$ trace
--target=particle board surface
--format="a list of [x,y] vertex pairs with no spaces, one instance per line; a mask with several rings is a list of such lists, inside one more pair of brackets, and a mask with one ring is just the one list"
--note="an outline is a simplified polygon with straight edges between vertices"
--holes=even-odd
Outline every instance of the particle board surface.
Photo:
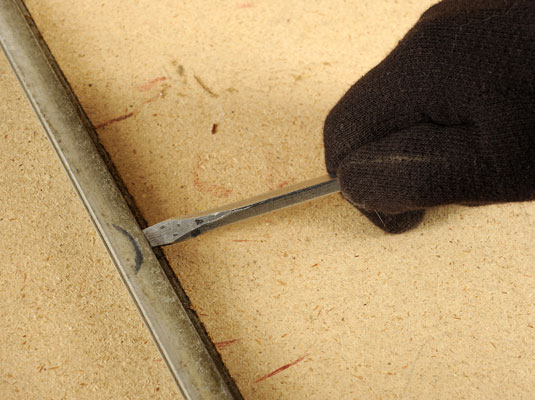
[[[405,398],[529,398],[535,381],[534,248],[535,203],[508,204],[474,208],[452,206],[430,210],[421,227],[400,236],[384,235],[339,196],[333,196],[211,232],[190,241],[167,247],[165,253],[246,399]],[[323,174],[322,124],[327,113],[350,85],[385,56],[432,1],[212,1],[69,2],[61,0],[27,1],[37,23],[148,223],[224,204]],[[108,384],[125,384],[128,379],[110,376]],[[61,229],[49,229],[57,238],[67,236]],[[40,259],[29,256],[28,263],[39,266]]]
[[179,398],[173,382],[126,292],[113,265],[23,94],[3,55],[0,55],[0,238],[0,398],[5,399],[113,399]]

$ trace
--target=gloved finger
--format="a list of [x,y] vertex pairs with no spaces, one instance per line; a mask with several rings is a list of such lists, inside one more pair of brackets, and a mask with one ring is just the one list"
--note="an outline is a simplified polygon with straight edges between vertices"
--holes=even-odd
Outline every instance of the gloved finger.
[[488,182],[481,176],[486,176],[483,158],[480,153],[478,138],[465,126],[441,126],[433,124],[422,124],[392,134],[378,141],[366,144],[346,157],[337,170],[344,196],[358,208],[389,214],[398,214],[443,204],[471,201],[476,201],[486,189]]
[[344,158],[359,147],[371,141],[375,141],[393,132],[422,122],[422,109],[426,99],[425,93],[430,85],[420,80],[416,83],[412,83],[412,76],[404,71],[405,67],[401,65],[390,55],[351,87],[328,114],[324,126],[324,142],[326,167],[329,173],[334,173]]
[[388,214],[377,211],[369,211],[357,207],[361,213],[367,217],[370,221],[383,230],[388,233],[396,234],[405,232],[415,227],[421,223],[425,214],[425,210],[418,210],[395,214]]
[[466,47],[463,52],[458,52],[452,42],[456,43],[461,31],[450,21],[445,23],[434,14],[458,12],[459,1],[443,2],[429,10],[413,28],[405,36],[387,57],[352,86],[329,113],[324,124],[324,136],[325,158],[327,169],[330,173],[335,173],[343,159],[364,144],[375,141],[392,133],[422,123],[434,123],[446,125],[460,124],[469,121],[471,96],[465,96],[469,85],[473,90],[478,90],[480,86],[477,76],[471,79],[456,79],[459,70],[470,71],[473,61],[465,55],[475,52],[472,40],[462,41]]

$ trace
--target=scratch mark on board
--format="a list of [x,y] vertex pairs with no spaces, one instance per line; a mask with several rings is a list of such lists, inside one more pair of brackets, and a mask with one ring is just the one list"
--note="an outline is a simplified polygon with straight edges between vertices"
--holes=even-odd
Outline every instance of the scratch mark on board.
[[258,383],[267,379],[287,369],[292,366],[293,366],[302,361],[308,356],[306,355],[305,355],[300,358],[288,364],[284,365],[277,369],[259,378],[254,383]]
[[[165,97],[169,88],[171,88],[171,85],[164,83],[159,89],[158,93],[150,97],[139,104],[131,111],[120,116],[111,119],[99,124],[95,126],[95,129],[99,129],[104,128],[110,125],[127,119],[135,115],[139,110],[142,106],[149,103]],[[165,81],[167,78],[164,76],[162,76],[151,80],[137,87],[138,90],[144,91],[148,91],[151,89],[159,82]],[[153,114],[153,116],[158,116],[156,115]]]
[[135,114],[135,111],[132,111],[128,113],[115,118],[113,118],[109,120],[95,126],[95,129],[99,129],[104,128],[114,123],[122,121],[131,117]]
[[214,344],[217,350],[220,350],[238,341],[238,339],[233,339],[231,340],[223,341],[215,343]]
[[216,98],[219,96],[211,90],[197,75],[192,75],[201,87],[204,90],[212,97]]
[[149,90],[159,82],[164,81],[167,79],[165,76],[160,76],[162,77],[158,77],[147,82],[138,86],[137,87],[138,90],[143,91],[147,91]]

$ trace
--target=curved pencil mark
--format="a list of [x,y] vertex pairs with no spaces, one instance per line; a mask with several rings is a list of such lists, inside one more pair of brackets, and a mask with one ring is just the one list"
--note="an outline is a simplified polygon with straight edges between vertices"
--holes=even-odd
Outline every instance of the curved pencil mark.
[[140,246],[137,240],[127,231],[123,228],[117,225],[113,224],[114,228],[115,228],[120,232],[126,236],[132,244],[134,248],[135,254],[135,272],[138,273],[144,260],[144,258],[140,248]]

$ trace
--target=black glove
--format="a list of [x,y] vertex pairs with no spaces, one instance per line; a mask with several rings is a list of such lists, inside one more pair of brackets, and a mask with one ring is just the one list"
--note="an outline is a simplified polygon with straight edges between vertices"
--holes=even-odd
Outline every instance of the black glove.
[[351,88],[328,115],[324,129],[324,139],[327,170],[339,177],[344,196],[380,227],[389,232],[402,232],[421,222],[425,208],[445,204],[479,204],[531,200],[535,198],[535,1],[477,0],[445,0],[426,11],[415,25],[386,59],[368,73]]

